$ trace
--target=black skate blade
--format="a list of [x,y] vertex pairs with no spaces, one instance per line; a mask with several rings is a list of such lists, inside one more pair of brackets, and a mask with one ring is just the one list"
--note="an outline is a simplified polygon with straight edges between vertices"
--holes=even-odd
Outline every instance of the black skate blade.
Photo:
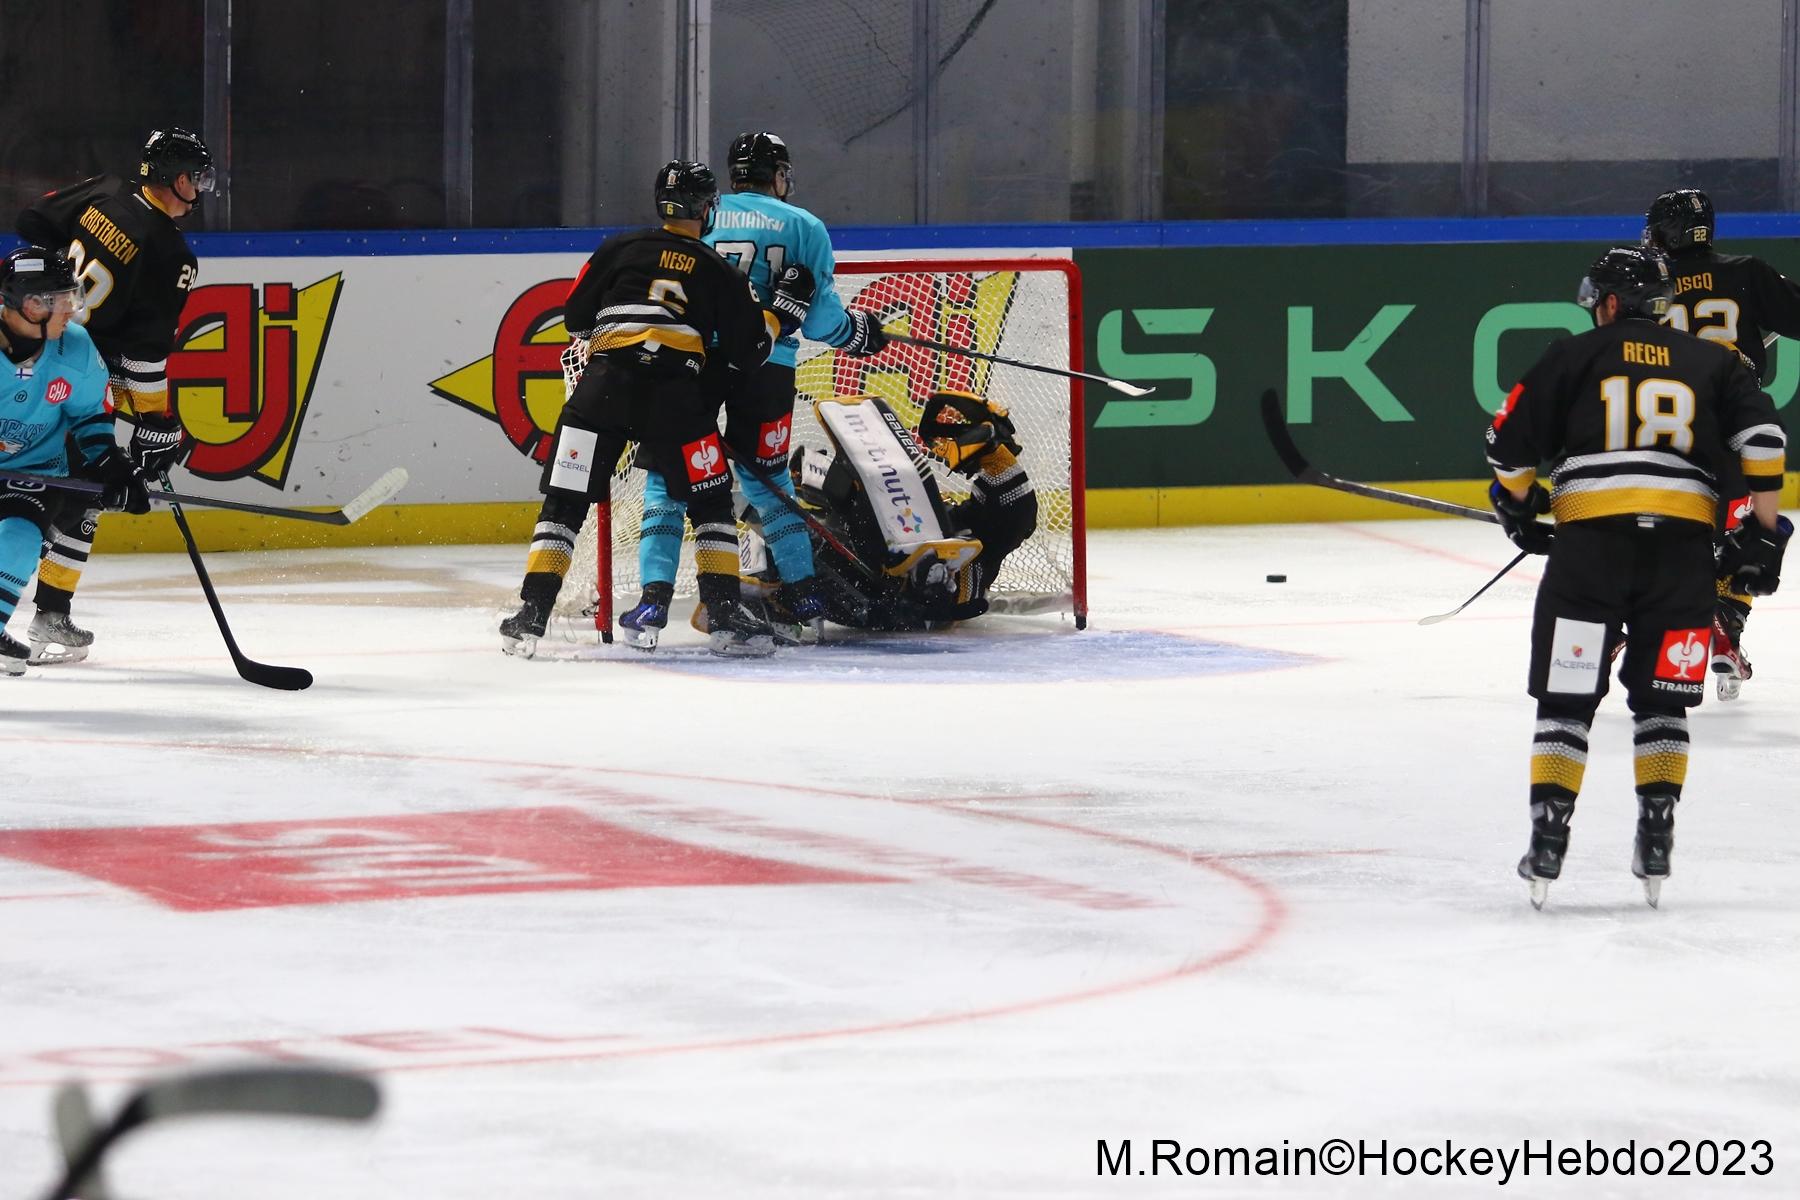
[[1528,880],[1529,894],[1530,900],[1534,910],[1541,911],[1547,899],[1550,880],[1533,877]]
[[1647,877],[1642,880],[1647,903],[1654,909],[1660,909],[1660,893],[1663,880],[1659,877]]

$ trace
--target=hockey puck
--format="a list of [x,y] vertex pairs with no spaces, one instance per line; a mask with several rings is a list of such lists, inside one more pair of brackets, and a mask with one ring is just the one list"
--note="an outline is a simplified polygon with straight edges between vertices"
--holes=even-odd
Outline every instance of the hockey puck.
[[1284,574],[1270,574],[1266,576],[1266,581],[1270,583],[1283,583],[1287,581],[1287,576]]

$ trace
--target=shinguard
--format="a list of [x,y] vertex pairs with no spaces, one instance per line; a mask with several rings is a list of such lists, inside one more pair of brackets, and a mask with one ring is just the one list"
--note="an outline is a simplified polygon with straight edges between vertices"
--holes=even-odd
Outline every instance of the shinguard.
[[[772,495],[769,487],[739,467],[738,482],[746,498],[756,509],[761,520],[764,537],[780,578],[785,582],[797,583],[813,576],[815,570],[811,539],[804,522],[791,508]],[[784,466],[764,473],[789,497],[794,496],[792,480]]]
[[643,492],[643,510],[640,523],[638,553],[640,581],[646,586],[652,583],[674,583],[678,569],[685,518],[685,506],[672,498],[660,473],[653,470],[645,473]]
[[555,490],[546,493],[528,552],[526,572],[520,590],[521,608],[501,622],[502,651],[510,655],[533,658],[537,641],[546,631],[549,617],[573,557],[574,544],[587,513],[586,500]]
[[44,541],[34,602],[40,611],[66,613],[71,612],[72,598],[90,556],[101,509],[89,508],[79,513],[78,520],[67,520],[73,513],[66,514],[52,525]]
[[42,540],[40,531],[35,523],[22,517],[0,517],[0,638],[4,638],[4,644],[0,646],[0,674],[12,676],[24,674],[29,653],[24,646],[4,634],[4,627],[16,610],[33,567]]

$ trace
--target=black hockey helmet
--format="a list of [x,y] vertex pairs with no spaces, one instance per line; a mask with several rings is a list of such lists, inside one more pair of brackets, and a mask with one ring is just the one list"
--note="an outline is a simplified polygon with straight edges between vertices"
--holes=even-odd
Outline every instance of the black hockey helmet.
[[71,297],[77,312],[83,307],[84,289],[77,278],[72,262],[63,250],[24,245],[0,260],[0,305],[21,312],[26,300],[35,299],[52,309],[63,296]]
[[1666,258],[1660,254],[1637,247],[1615,246],[1602,254],[1589,268],[1578,290],[1577,303],[1591,311],[1609,294],[1619,297],[1619,317],[1634,316],[1658,319],[1665,315],[1674,292],[1674,285]]
[[210,153],[199,136],[178,127],[171,127],[166,130],[155,130],[145,142],[137,176],[141,182],[172,187],[178,176],[188,174],[198,194],[213,191],[216,180]]
[[1672,254],[1696,247],[1708,247],[1712,244],[1715,215],[1713,205],[1706,193],[1697,189],[1682,189],[1664,192],[1653,201],[1647,211],[1642,240],[1644,246]]
[[718,186],[713,171],[702,162],[672,160],[659,169],[654,194],[658,214],[665,220],[698,220],[702,222],[702,233],[709,232],[712,226],[712,215],[718,200]]
[[[26,246],[16,249],[0,260],[0,308],[14,311],[24,320],[37,326],[39,339],[47,339],[49,323],[58,313],[73,318],[85,311],[85,289],[77,277],[73,264],[64,251],[36,246]],[[27,301],[35,301],[46,310],[41,317],[34,318],[26,312]]]
[[728,152],[728,169],[733,189],[742,190],[748,187],[773,185],[777,170],[785,169],[789,176],[789,194],[792,190],[792,163],[787,145],[781,137],[769,131],[740,133],[732,142]]

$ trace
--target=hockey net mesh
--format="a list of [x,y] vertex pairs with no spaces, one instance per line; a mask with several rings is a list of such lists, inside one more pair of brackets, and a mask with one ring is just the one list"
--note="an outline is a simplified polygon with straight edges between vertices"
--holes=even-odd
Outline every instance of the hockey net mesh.
[[[876,355],[857,359],[819,343],[802,341],[796,372],[796,399],[790,449],[829,444],[812,408],[813,400],[834,395],[879,395],[913,429],[932,390],[963,390],[1006,405],[1017,432],[1022,461],[1037,491],[1040,518],[1034,535],[1007,559],[988,596],[995,612],[1074,611],[1079,536],[1073,438],[1079,394],[1073,380],[895,342]],[[1033,363],[1068,368],[1075,365],[1071,334],[1075,271],[1065,260],[1029,259],[997,263],[839,262],[834,285],[848,308],[873,311],[887,330]],[[614,614],[633,606],[639,593],[637,537],[643,509],[643,472],[630,467],[629,448],[612,476],[610,513],[600,509],[585,525],[556,611],[576,631],[593,628],[606,609],[596,602],[604,575],[598,551],[603,539],[609,546]],[[697,587],[689,528],[676,583],[676,596],[691,596]],[[968,495],[966,479],[932,463],[946,506]],[[565,356],[565,376],[577,379],[581,363]]]

